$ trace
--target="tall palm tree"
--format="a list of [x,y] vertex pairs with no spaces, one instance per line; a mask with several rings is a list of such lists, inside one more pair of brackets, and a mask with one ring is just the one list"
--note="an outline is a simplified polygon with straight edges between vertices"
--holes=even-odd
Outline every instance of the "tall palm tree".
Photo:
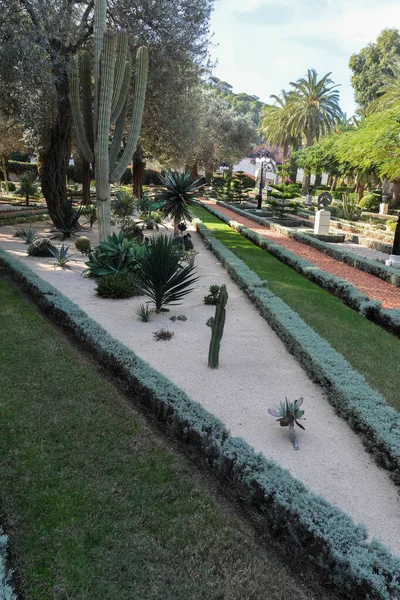
[[390,108],[395,104],[400,102],[400,60],[397,56],[390,66],[391,74],[384,75],[382,79],[382,87],[379,88],[377,92],[378,96],[367,108],[367,114],[371,114],[371,113],[384,110]]
[[282,147],[283,151],[283,161],[287,159],[289,148],[297,144],[298,140],[298,136],[293,137],[287,122],[285,112],[285,108],[291,93],[283,89],[280,95],[271,95],[270,98],[274,99],[274,104],[264,104],[261,111],[261,119],[259,127],[259,133],[267,143]]
[[[285,121],[292,136],[301,135],[305,142],[306,147],[310,146],[322,136],[334,131],[338,120],[343,116],[339,104],[339,93],[337,87],[330,78],[331,73],[327,73],[319,81],[316,70],[312,69],[307,71],[307,76],[291,83],[293,89],[289,93],[282,117]],[[305,175],[303,182],[303,193],[307,193],[310,181],[310,175]]]

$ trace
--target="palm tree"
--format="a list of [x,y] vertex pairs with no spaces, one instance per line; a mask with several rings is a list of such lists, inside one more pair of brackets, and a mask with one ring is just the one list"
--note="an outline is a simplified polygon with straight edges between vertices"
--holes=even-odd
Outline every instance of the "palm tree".
[[[319,81],[316,70],[310,69],[305,78],[301,78],[295,82],[290,82],[293,89],[289,92],[282,116],[292,136],[301,136],[305,141],[306,148],[310,146],[322,136],[334,131],[338,120],[343,116],[339,104],[339,93],[337,87],[330,78],[331,73],[327,73]],[[303,193],[307,193],[310,181],[310,175],[305,175],[303,182]]]
[[157,195],[157,199],[163,203],[160,210],[165,218],[170,218],[174,223],[174,233],[178,232],[178,226],[180,222],[193,220],[188,209],[195,204],[195,199],[199,186],[199,180],[194,180],[191,176],[190,171],[185,171],[183,174],[176,171],[170,171],[163,178],[160,174],[159,177],[164,187]]
[[371,113],[384,110],[390,108],[395,104],[400,102],[400,60],[397,56],[394,61],[390,66],[392,73],[384,75],[382,79],[382,87],[379,88],[377,92],[378,96],[368,107],[367,114],[371,114]]
[[284,110],[291,93],[283,89],[280,95],[271,95],[270,97],[275,101],[274,104],[264,104],[261,111],[261,119],[259,127],[259,132],[265,141],[273,145],[282,147],[283,151],[283,161],[287,159],[289,148],[297,145],[298,137],[293,137],[287,123],[285,111]]
[[25,196],[25,200],[26,206],[29,206],[29,198],[34,197],[38,195],[38,184],[35,179],[33,175],[27,175],[21,177],[19,183],[19,187],[16,191],[16,194]]

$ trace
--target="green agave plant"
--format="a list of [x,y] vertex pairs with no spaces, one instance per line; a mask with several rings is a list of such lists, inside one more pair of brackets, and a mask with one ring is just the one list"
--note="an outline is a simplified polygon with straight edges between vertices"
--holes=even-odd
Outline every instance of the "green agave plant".
[[111,274],[123,274],[134,271],[143,252],[142,248],[132,240],[128,240],[121,230],[118,235],[114,233],[107,237],[106,241],[100,243],[88,257],[89,261],[85,263],[88,267],[84,272],[85,275],[94,276],[101,276]]
[[180,221],[192,221],[192,218],[189,211],[190,206],[196,204],[195,196],[198,191],[199,185],[199,180],[195,180],[190,176],[190,171],[186,171],[182,173],[175,171],[170,171],[164,176],[158,175],[164,187],[158,194],[157,199],[162,202],[161,211],[165,218],[171,218],[174,222],[176,230]]
[[302,420],[304,413],[300,408],[303,402],[303,398],[302,397],[291,402],[290,403],[286,397],[284,402],[281,401],[279,407],[276,409],[268,409],[269,414],[274,417],[278,417],[277,420],[282,427],[289,427],[289,434],[294,447],[297,451],[299,448],[297,437],[294,428],[294,424],[304,430],[306,429],[297,421]]

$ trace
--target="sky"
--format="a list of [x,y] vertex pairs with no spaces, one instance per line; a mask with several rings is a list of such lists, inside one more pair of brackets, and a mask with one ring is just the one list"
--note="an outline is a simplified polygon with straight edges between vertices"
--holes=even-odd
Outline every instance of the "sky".
[[216,0],[211,22],[212,39],[211,58],[217,63],[212,74],[231,84],[235,93],[243,92],[257,96],[264,102],[271,102],[269,95],[274,94],[278,95],[281,89],[290,89],[289,83],[306,75],[308,69],[314,68],[321,77],[328,72],[332,72],[331,78],[339,87],[341,108],[350,118],[356,110],[351,82],[351,72],[348,66],[350,55],[358,52],[370,42],[374,42],[384,28],[400,28],[400,2],[396,0],[278,0]]

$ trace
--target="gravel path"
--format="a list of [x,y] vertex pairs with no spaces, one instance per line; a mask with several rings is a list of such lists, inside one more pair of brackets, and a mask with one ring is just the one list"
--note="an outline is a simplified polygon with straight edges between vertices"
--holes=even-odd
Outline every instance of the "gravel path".
[[[183,304],[164,314],[154,315],[150,323],[139,322],[134,311],[136,306],[144,301],[143,297],[126,300],[104,300],[94,294],[95,281],[81,276],[85,260],[78,254],[70,272],[53,268],[53,259],[28,258],[23,241],[13,238],[14,226],[0,228],[0,246],[8,251],[77,304],[117,339],[129,347],[224,422],[233,434],[244,438],[258,451],[273,459],[312,489],[349,514],[355,521],[365,524],[370,534],[388,546],[395,554],[400,555],[400,497],[387,472],[377,466],[371,455],[366,452],[360,440],[343,419],[337,416],[325,396],[323,389],[311,381],[297,362],[240,289],[235,285],[212,253],[205,249],[199,235],[193,231],[192,238],[198,254],[196,262],[200,278],[193,292],[186,296]],[[215,309],[204,304],[203,299],[210,284],[227,284],[229,295],[227,317],[221,348],[220,368],[212,371],[206,366],[210,335],[206,322]],[[306,432],[299,431],[300,452],[294,451],[287,434],[266,411],[275,406],[286,396],[290,399],[304,397]],[[162,327],[174,332],[174,337],[169,342],[155,342],[152,333]],[[186,315],[187,321],[171,321],[170,316]],[[37,223],[34,228],[44,232],[45,225]],[[96,231],[89,234],[96,244]]]
[[346,280],[351,283],[371,299],[381,301],[383,308],[400,308],[400,289],[374,276],[347,265],[312,248],[295,240],[288,238],[277,231],[272,230],[260,225],[249,219],[238,214],[231,210],[221,206],[213,204],[213,208],[222,214],[254,231],[281,246],[293,252],[297,255],[309,261],[319,268],[331,274]]

